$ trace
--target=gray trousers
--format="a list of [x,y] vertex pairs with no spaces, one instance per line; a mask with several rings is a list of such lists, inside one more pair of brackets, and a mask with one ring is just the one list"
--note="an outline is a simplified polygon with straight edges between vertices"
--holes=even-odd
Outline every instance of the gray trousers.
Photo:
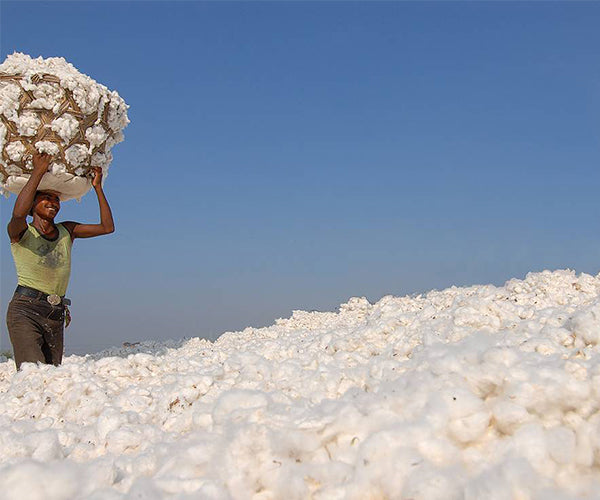
[[48,364],[58,365],[62,362],[64,339],[64,324],[65,314],[63,305],[53,306],[44,300],[36,299],[16,293],[8,306],[7,315],[7,326],[14,353],[14,359],[18,370],[23,362],[38,362]]

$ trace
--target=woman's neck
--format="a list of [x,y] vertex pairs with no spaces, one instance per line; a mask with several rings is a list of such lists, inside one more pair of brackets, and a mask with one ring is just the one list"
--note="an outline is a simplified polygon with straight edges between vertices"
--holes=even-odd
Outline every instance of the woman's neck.
[[53,220],[44,219],[40,217],[34,217],[33,224],[36,229],[43,235],[47,236],[55,234],[57,228]]

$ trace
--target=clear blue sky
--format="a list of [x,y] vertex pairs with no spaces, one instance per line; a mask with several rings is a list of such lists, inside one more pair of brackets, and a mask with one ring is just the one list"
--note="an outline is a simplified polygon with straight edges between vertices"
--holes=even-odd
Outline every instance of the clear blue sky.
[[[115,158],[105,188],[116,218],[116,234],[75,243],[71,286],[74,322],[66,334],[67,352],[86,352],[127,341],[219,335],[223,331],[266,325],[296,309],[331,310],[352,296],[364,296],[374,301],[387,294],[401,295],[454,285],[496,283],[543,269],[570,268],[594,274],[599,272],[600,90],[600,2],[18,2],[0,2],[1,59],[16,50],[36,56],[63,56],[80,70],[120,93],[130,107],[126,140],[114,149]],[[7,235],[3,232],[1,250],[2,315],[16,283]],[[80,203],[64,203],[60,219],[96,221],[96,201],[92,192]],[[6,226],[15,197],[0,202],[2,227]],[[3,320],[2,349],[10,348]]]

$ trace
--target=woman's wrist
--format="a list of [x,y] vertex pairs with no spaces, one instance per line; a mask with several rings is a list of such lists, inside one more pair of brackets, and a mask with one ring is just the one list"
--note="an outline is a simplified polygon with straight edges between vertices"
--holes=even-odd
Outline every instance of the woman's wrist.
[[40,178],[44,176],[47,171],[47,169],[41,170],[43,169],[35,169],[31,171],[31,176],[39,177]]

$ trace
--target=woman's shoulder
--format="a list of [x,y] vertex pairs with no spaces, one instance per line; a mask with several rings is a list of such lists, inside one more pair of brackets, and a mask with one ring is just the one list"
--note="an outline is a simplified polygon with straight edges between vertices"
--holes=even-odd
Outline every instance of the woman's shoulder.
[[62,231],[66,232],[72,239],[73,228],[79,223],[72,221],[65,221],[58,223],[57,226],[59,229],[59,233],[64,232]]
[[16,245],[23,245],[28,238],[32,235],[36,236],[35,229],[32,223],[28,223],[26,229],[24,229],[19,238],[17,241],[11,241],[11,246]]

